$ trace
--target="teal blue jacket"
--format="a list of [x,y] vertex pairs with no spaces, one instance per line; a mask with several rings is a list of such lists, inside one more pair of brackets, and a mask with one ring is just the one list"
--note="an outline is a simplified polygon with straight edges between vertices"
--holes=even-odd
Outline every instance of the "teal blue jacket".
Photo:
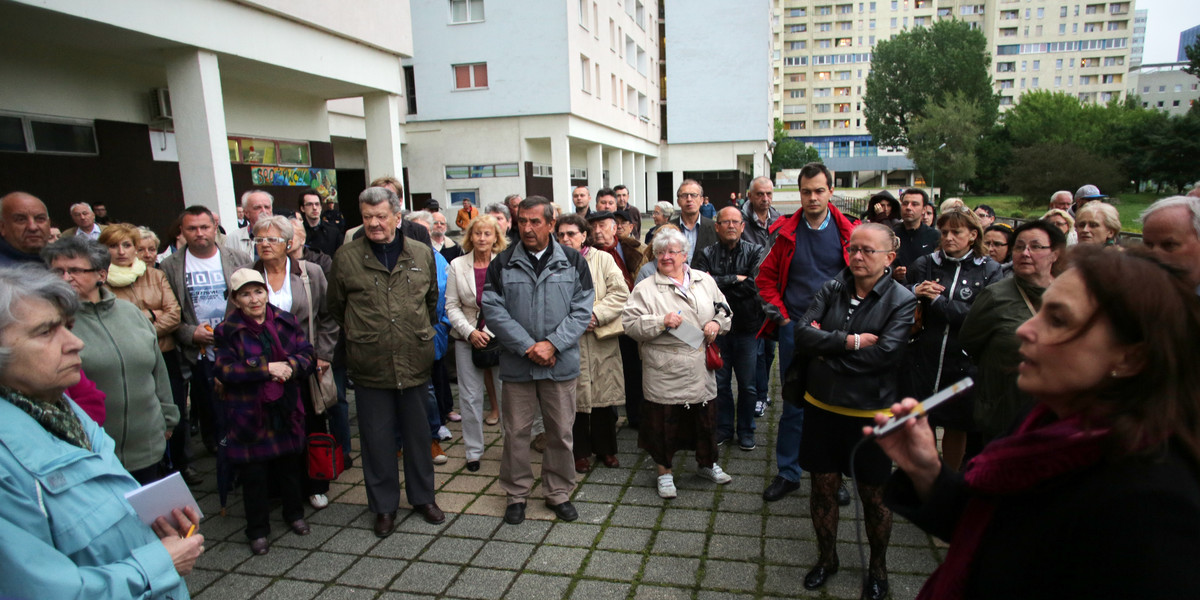
[[151,528],[142,523],[123,495],[139,485],[124,469],[114,452],[115,442],[72,401],[72,407],[81,420],[93,448],[90,452],[58,439],[20,409],[0,397],[0,574],[0,597],[73,599],[158,598],[180,600],[190,598],[184,581],[175,570],[170,556]]

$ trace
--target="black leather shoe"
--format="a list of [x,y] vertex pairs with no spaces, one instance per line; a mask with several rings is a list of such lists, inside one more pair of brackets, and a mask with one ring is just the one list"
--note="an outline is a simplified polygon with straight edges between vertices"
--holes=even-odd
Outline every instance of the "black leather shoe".
[[525,509],[526,505],[523,501],[518,503],[512,503],[507,506],[504,517],[504,521],[509,524],[514,525],[521,524],[525,519]]
[[882,600],[888,596],[889,590],[889,586],[886,579],[878,579],[868,574],[868,580],[862,592],[861,598],[868,600]]
[[374,525],[374,532],[377,537],[384,538],[390,535],[395,530],[395,522],[396,512],[377,514]]
[[838,569],[837,565],[828,566],[826,565],[817,565],[806,574],[804,578],[803,585],[807,590],[815,590],[823,587],[831,576],[837,573]]
[[793,482],[777,475],[769,486],[763,493],[763,499],[769,502],[773,502],[781,499],[792,492],[798,490],[800,486],[800,482]]
[[290,523],[290,529],[296,534],[301,536],[308,535],[311,531],[311,529],[304,519],[299,519]]
[[442,524],[445,520],[445,516],[443,511],[434,503],[430,503],[413,507],[413,512],[421,514],[426,522],[432,524]]
[[852,500],[850,493],[845,485],[842,483],[837,492],[836,497],[838,505],[844,507],[850,505]]
[[255,555],[266,555],[269,551],[269,543],[268,539],[264,537],[265,538],[258,538],[251,540],[250,545],[251,552]]
[[557,505],[553,505],[548,502],[544,505],[556,514],[559,519],[570,522],[577,520],[579,515],[577,511],[570,501],[565,501]]
[[477,460],[475,461],[469,461],[466,463],[466,467],[469,472],[478,472],[481,467],[481,462]]

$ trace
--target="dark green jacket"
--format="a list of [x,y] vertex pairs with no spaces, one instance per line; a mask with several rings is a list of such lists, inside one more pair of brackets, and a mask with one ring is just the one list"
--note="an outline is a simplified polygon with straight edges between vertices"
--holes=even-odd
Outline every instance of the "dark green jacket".
[[365,236],[343,245],[335,255],[328,285],[327,299],[329,312],[345,332],[348,375],[359,385],[379,389],[399,389],[422,385],[429,379],[434,358],[433,340],[435,333],[433,322],[439,295],[435,260],[430,246],[406,238],[396,266],[389,273],[369,246]]
[[975,389],[975,423],[988,439],[993,438],[1008,430],[1018,415],[1033,402],[1032,398],[1017,388],[1017,366],[1020,360],[1018,350],[1020,343],[1016,336],[1016,329],[1033,315],[1016,287],[1021,285],[1036,309],[1040,307],[1043,290],[1014,276],[1004,279],[985,288],[973,304],[958,334],[959,343],[978,367],[977,382]]

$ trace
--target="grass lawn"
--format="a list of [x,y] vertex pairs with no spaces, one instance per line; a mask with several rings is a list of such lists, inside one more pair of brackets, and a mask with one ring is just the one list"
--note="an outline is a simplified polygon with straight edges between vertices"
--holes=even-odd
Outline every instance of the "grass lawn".
[[[1140,233],[1142,229],[1141,224],[1137,219],[1141,212],[1154,201],[1166,196],[1149,193],[1129,193],[1112,199],[1112,203],[1118,210],[1122,223],[1122,231]],[[992,207],[998,216],[1025,218],[1040,216],[1047,209],[1045,205],[1033,209],[1022,207],[1019,196],[974,196],[964,197],[964,201],[972,208],[980,204],[986,204]]]

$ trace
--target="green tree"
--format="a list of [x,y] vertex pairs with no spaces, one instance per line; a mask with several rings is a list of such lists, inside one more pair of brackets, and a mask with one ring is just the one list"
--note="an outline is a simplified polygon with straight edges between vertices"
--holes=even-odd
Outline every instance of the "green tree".
[[1195,111],[1190,111],[1186,115],[1170,117],[1167,127],[1159,134],[1150,136],[1150,143],[1148,176],[1161,184],[1166,184],[1174,187],[1176,192],[1182,194],[1189,185],[1200,179],[1200,166],[1195,159],[1200,153],[1200,115]]
[[976,169],[976,150],[982,130],[981,119],[982,108],[960,92],[949,96],[945,100],[928,105],[924,114],[913,119],[910,128],[907,156],[913,161],[932,186],[938,185],[949,194],[954,195],[962,184],[974,176]]
[[1100,156],[1071,144],[1055,143],[1040,143],[1035,145],[1015,151],[1014,158],[1009,170],[1007,180],[1011,193],[1021,195],[1024,204],[1032,208],[1044,210],[1052,193],[1059,190],[1075,190],[1085,182],[1098,186],[1102,191],[1121,190],[1124,179],[1118,164],[1114,160]]
[[1188,65],[1183,68],[1184,72],[1200,78],[1200,39],[1185,48],[1185,54],[1187,59]]
[[996,120],[999,100],[993,91],[989,68],[991,63],[984,34],[960,20],[937,21],[931,28],[918,27],[877,44],[874,50],[864,98],[864,117],[869,131],[880,147],[908,146],[910,128],[914,119],[926,115],[926,105],[942,102],[954,93],[961,93],[980,108],[979,116],[981,128],[990,127]]
[[783,124],[780,120],[776,119],[774,123],[774,135],[775,147],[773,151],[771,166],[772,173],[777,173],[785,169],[798,169],[810,162],[822,162],[816,149],[794,138],[788,136]]
[[975,177],[970,180],[967,184],[972,193],[979,195],[991,194],[1003,194],[1008,192],[1007,173],[1012,160],[1013,152],[1013,145],[1007,130],[1003,126],[995,125],[981,137],[976,150],[977,162]]

